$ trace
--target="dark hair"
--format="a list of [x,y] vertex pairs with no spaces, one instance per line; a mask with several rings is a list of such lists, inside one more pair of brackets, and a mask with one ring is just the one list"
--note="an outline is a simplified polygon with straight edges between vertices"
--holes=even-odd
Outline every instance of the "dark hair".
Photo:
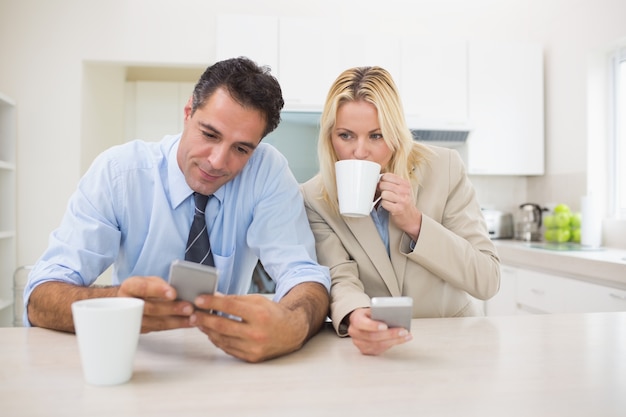
[[245,107],[258,110],[265,116],[266,126],[263,137],[273,131],[278,125],[280,121],[280,112],[284,104],[281,88],[276,78],[270,74],[270,68],[266,66],[259,66],[251,60],[245,57],[238,57],[217,62],[207,68],[198,81],[193,91],[192,114],[199,108],[203,107],[210,96],[219,88],[225,88],[233,99]]

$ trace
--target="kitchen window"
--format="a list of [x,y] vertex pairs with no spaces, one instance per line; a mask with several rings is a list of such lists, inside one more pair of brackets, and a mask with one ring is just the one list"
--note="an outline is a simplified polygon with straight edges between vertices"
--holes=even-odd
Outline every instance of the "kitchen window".
[[608,154],[609,158],[609,200],[610,214],[619,218],[626,219],[626,46],[623,46],[616,52],[612,58],[611,68],[612,78],[610,85],[611,95],[611,106],[609,150]]

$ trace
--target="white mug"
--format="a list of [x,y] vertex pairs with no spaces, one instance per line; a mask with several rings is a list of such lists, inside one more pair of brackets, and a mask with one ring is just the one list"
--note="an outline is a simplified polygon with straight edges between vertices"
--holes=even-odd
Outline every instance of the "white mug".
[[380,196],[376,201],[373,201],[377,185],[382,175],[380,174],[381,166],[375,162],[364,160],[350,159],[337,161],[335,165],[338,199],[340,212],[343,216],[350,217],[361,217],[368,216],[376,203],[380,200]]
[[84,377],[87,383],[94,385],[114,385],[124,383],[131,378],[133,371],[133,363],[141,328],[144,303],[142,299],[126,297],[108,297],[87,299],[74,302],[71,307]]

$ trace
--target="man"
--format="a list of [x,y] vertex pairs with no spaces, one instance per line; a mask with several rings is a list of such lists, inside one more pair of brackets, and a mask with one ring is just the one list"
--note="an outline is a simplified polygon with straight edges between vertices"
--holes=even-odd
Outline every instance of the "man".
[[[145,299],[142,332],[197,326],[217,346],[229,354],[250,362],[257,362],[297,350],[318,331],[328,313],[329,272],[316,262],[313,236],[309,227],[298,185],[288,168],[285,158],[271,146],[259,142],[278,126],[283,101],[279,84],[267,71],[244,57],[219,62],[206,69],[184,109],[184,127],[181,135],[165,137],[159,144],[135,141],[109,149],[96,159],[72,196],[60,227],[51,234],[48,248],[35,265],[25,289],[25,324],[73,332],[71,302],[84,298],[126,296]],[[214,310],[238,317],[241,321],[202,312],[188,302],[176,301],[176,292],[166,281],[171,261],[184,258],[195,206],[193,193],[210,196],[205,213],[212,259],[220,273],[219,294],[199,296],[194,303],[199,309]],[[268,273],[276,282],[275,302],[260,295],[246,295],[254,268],[259,259]],[[113,286],[98,288],[90,285],[113,263]]]

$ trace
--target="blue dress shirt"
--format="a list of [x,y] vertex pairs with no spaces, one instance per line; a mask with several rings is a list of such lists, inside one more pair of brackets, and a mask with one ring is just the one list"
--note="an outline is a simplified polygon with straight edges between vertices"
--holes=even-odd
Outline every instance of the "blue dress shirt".
[[374,222],[378,232],[380,236],[387,251],[388,256],[390,256],[389,237],[389,232],[388,228],[389,220],[389,212],[382,207],[382,205],[380,205],[371,211],[370,215]]
[[[170,263],[175,259],[184,259],[184,252],[194,209],[192,193],[176,160],[180,135],[166,137],[159,143],[135,141],[111,148],[99,156],[82,179],[70,200],[61,224],[50,236],[48,247],[31,272],[24,293],[24,323],[28,325],[26,307],[33,288],[46,281],[60,281],[88,287],[112,264],[112,283],[117,286],[128,277],[154,275],[168,279]],[[214,260],[220,275],[218,290],[226,294],[245,294],[250,286],[253,269],[259,259],[276,284],[275,301],[279,299],[296,285],[305,282],[317,282],[330,289],[329,269],[316,263],[314,238],[307,219],[300,190],[283,155],[270,145],[261,143],[238,176],[218,189],[207,205],[206,217]]]

